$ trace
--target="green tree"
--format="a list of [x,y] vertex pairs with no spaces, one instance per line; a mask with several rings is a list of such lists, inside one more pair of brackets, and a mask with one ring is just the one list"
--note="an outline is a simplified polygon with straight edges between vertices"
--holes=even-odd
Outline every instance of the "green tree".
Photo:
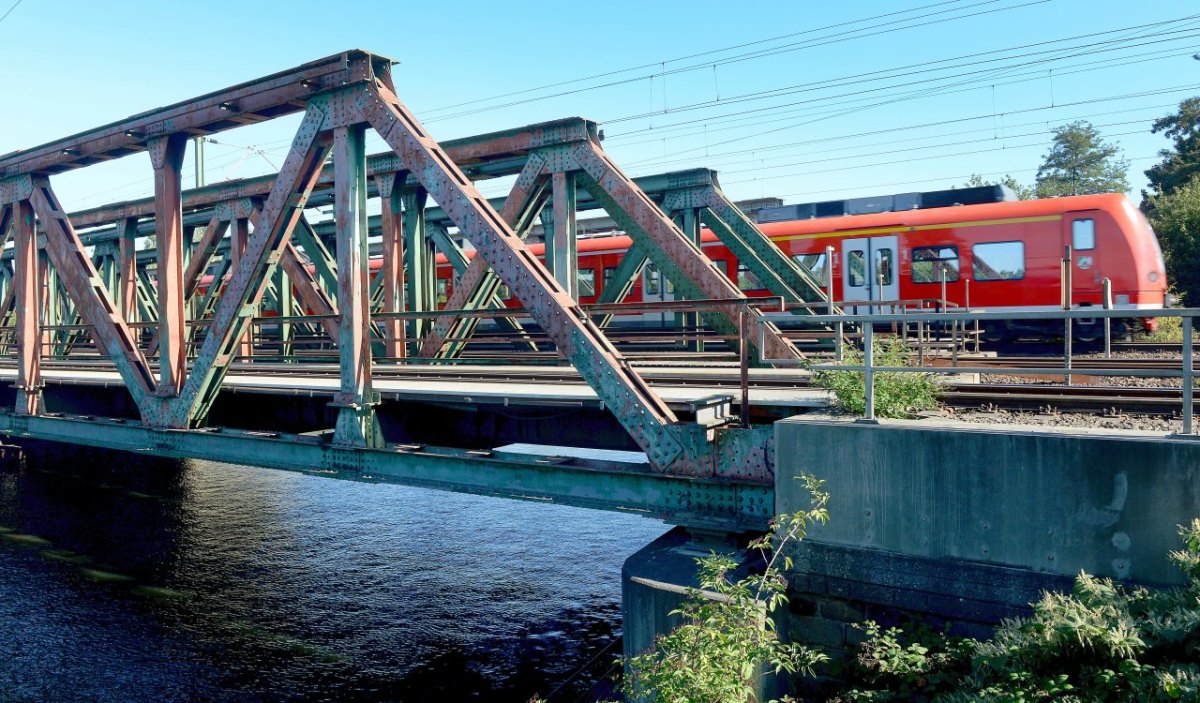
[[1126,192],[1129,187],[1126,177],[1129,162],[1121,157],[1121,150],[1117,146],[1106,143],[1097,129],[1086,121],[1078,121],[1055,128],[1053,143],[1037,173],[1036,180],[1036,197],[1048,197],[1115,192]]
[[1200,171],[1200,96],[1189,98],[1181,102],[1177,113],[1162,118],[1153,123],[1151,133],[1162,133],[1173,142],[1172,148],[1161,150],[1158,155],[1164,160],[1145,171],[1152,191],[1143,195],[1148,200],[1151,195],[1170,195],[1177,189],[1189,183]]
[[990,179],[984,179],[980,174],[972,174],[970,178],[963,184],[963,187],[977,187],[991,185],[1001,185],[1006,186],[1014,192],[1019,200],[1031,200],[1036,198],[1037,196],[1033,187],[1021,184],[1015,178],[1010,175],[1006,174],[1004,178],[999,180]]
[[757,703],[755,682],[761,666],[777,673],[813,673],[813,667],[828,660],[826,655],[798,644],[781,642],[771,613],[787,603],[785,573],[793,564],[783,551],[788,542],[804,539],[809,525],[826,523],[829,494],[822,490],[822,482],[810,476],[800,476],[812,496],[811,509],[772,518],[770,532],[748,546],[761,552],[766,564],[761,573],[731,582],[727,576],[738,566],[730,557],[714,554],[698,559],[700,589],[690,589],[683,606],[671,614],[681,617],[684,623],[672,632],[659,637],[653,650],[628,660],[630,674],[623,688],[628,698],[663,703]]
[[1144,204],[1149,219],[1162,246],[1168,280],[1176,292],[1181,295],[1185,304],[1190,306],[1200,304],[1200,173],[1195,173],[1187,183],[1173,188],[1169,194],[1149,196]]

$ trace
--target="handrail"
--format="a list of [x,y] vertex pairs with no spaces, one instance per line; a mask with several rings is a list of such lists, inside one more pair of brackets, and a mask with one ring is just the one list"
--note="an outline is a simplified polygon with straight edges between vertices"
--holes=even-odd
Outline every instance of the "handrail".
[[[1082,309],[1047,311],[991,312],[961,309],[927,313],[814,315],[810,319],[817,322],[855,322],[862,327],[864,355],[863,364],[824,363],[810,365],[813,370],[847,371],[863,372],[864,376],[865,411],[863,421],[876,422],[874,396],[874,373],[920,373],[1062,374],[1067,385],[1071,382],[1071,336],[1069,322],[1080,319],[1128,319],[1131,312],[1140,317],[1182,318],[1181,369],[1177,371],[1166,369],[1144,370],[1110,368],[1088,369],[1087,373],[1093,376],[1182,378],[1182,435],[1193,435],[1193,425],[1195,378],[1194,373],[1194,319],[1200,316],[1200,308],[1165,308],[1161,309]],[[981,367],[958,366],[942,367],[879,366],[874,363],[874,325],[908,321],[932,322],[978,322],[988,320],[1063,320],[1067,327],[1063,366],[1038,368],[993,366]],[[762,357],[762,361],[778,365],[800,365],[793,360]],[[758,322],[762,325],[774,318],[774,314],[764,314]]]

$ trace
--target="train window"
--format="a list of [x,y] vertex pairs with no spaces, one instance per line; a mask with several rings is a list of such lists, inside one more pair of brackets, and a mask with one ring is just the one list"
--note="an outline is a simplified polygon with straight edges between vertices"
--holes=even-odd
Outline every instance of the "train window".
[[866,270],[865,253],[860,250],[856,250],[848,252],[847,267],[849,278],[849,285],[852,287],[862,287],[866,285]]
[[587,268],[585,269],[578,269],[577,274],[577,282],[578,294],[580,297],[595,295],[595,268]]
[[1072,245],[1074,250],[1090,250],[1095,248],[1095,227],[1094,220],[1090,219],[1080,219],[1072,221]]
[[739,264],[737,274],[738,278],[737,283],[738,287],[743,290],[753,290],[762,289],[763,286],[744,264]]
[[978,281],[1017,280],[1025,278],[1024,242],[1014,241],[977,244],[972,248],[973,268],[974,278]]
[[826,258],[824,253],[818,254],[799,254],[792,257],[795,262],[801,267],[819,279],[824,281],[825,271],[825,264]]
[[940,283],[944,273],[946,281],[950,282],[957,281],[959,277],[959,255],[957,246],[939,246],[935,247],[921,247],[913,248],[911,254],[912,283]]
[[438,305],[444,305],[448,300],[448,279],[442,278],[438,278],[436,281],[436,297]]
[[876,250],[876,264],[875,275],[880,285],[885,286],[891,285],[893,281],[893,250],[889,248]]
[[508,286],[503,283],[499,285],[497,296],[502,300],[508,300],[512,298],[512,294]]

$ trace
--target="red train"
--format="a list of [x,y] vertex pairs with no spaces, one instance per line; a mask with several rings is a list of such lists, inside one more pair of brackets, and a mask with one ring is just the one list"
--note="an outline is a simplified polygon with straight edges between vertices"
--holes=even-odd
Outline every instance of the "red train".
[[[1153,329],[1154,311],[1168,303],[1164,263],[1156,238],[1141,212],[1122,194],[1106,194],[1023,201],[1008,201],[759,223],[762,230],[786,253],[824,282],[826,247],[833,246],[832,270],[836,301],[891,301],[941,298],[943,273],[949,302],[989,311],[1061,310],[1061,263],[1066,247],[1071,247],[1072,300],[1074,307],[1102,306],[1102,280],[1110,279],[1114,309],[1130,310],[1130,324]],[[579,241],[579,294],[581,303],[594,303],[632,241],[626,236],[605,236]],[[704,230],[701,244],[706,254],[749,295],[768,294],[711,232]],[[630,302],[672,299],[673,290],[649,264],[626,300]],[[1009,322],[988,327],[984,336],[994,339],[1044,331],[1028,323]],[[452,286],[450,266],[439,256],[438,299],[444,302]],[[1100,331],[1081,324],[1076,331],[1085,338]],[[531,245],[534,254],[542,255],[542,245]]]

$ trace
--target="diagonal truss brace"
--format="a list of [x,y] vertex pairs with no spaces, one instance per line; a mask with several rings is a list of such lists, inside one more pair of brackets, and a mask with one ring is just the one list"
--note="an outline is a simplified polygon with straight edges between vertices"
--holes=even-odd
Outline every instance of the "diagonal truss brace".
[[[535,152],[529,159],[518,176],[499,213],[501,218],[512,227],[515,234],[523,240],[549,198],[549,163]],[[449,310],[478,309],[495,300],[502,281],[488,264],[484,257],[476,256],[468,263],[446,305]],[[423,358],[453,358],[458,356],[478,326],[479,318],[444,315],[437,318],[432,329],[423,339],[419,354]]]
[[[581,308],[537,260],[514,231],[488,203],[461,170],[394,95],[386,61],[355,51],[347,73],[355,78],[326,86],[306,99],[304,116],[289,154],[266,199],[257,225],[222,295],[191,371],[177,397],[153,396],[155,381],[120,312],[116,309],[43,175],[19,175],[30,182],[26,196],[47,231],[47,252],[56,268],[68,273],[64,285],[76,306],[120,371],[149,428],[190,428],[203,422],[274,271],[280,265],[334,141],[334,131],[368,123],[382,136],[423,191],[440,204],[448,217],[522,302],[565,359],[574,365],[646,453],[657,470],[676,474],[715,475],[721,471],[769,476],[769,443],[758,430],[714,432],[694,423],[682,423],[609,342]],[[604,183],[615,167],[592,177],[605,192],[622,187]],[[370,319],[360,296],[358,311],[351,316],[355,325]],[[688,266],[706,261],[698,251]],[[668,236],[680,236],[666,220]],[[720,292],[703,290],[707,297],[721,297]],[[647,199],[643,204],[665,219]],[[366,280],[359,264],[360,284]],[[339,279],[352,273],[340,270]]]
[[577,304],[545,270],[514,231],[494,209],[387,86],[378,83],[370,87],[361,115],[372,125],[476,249],[520,299],[550,337],[563,357],[570,361],[605,402],[647,454],[653,464],[663,470],[695,471],[697,433],[702,445],[706,434],[700,425],[680,424],[661,398],[650,389]]
[[[670,278],[686,297],[697,299],[729,299],[746,297],[653,202],[642,190],[619,170],[603,152],[592,135],[586,139],[540,149],[532,153],[502,212],[508,214],[518,211],[536,213],[545,205],[544,188],[550,174],[575,173],[579,185],[643,248],[643,252]],[[476,324],[473,318],[455,319],[444,315],[422,342],[422,357],[453,357],[460,353]],[[464,274],[447,305],[448,310],[479,308],[480,286],[490,281],[485,262],[473,263]],[[800,358],[800,353],[773,324],[762,322],[766,347],[759,355],[772,358]],[[733,339],[739,335],[738,310],[728,308],[704,314],[706,322],[721,334]],[[535,176],[543,189],[542,199],[533,202],[531,188]],[[788,298],[799,300],[800,296],[781,282],[781,288],[789,292]],[[750,225],[768,247],[775,247]],[[712,198],[713,206],[722,207],[717,198]],[[756,318],[761,313],[752,310],[749,314]],[[786,258],[775,248],[777,257]],[[522,180],[531,184],[523,187]]]
[[720,189],[715,171],[708,169],[695,170],[665,174],[655,177],[669,182],[660,205],[671,217],[691,212],[702,220],[717,237],[772,295],[782,297],[786,302],[800,303],[824,300],[825,294],[820,283],[775,245]]
[[[572,147],[572,156],[579,171],[579,182],[604,208],[614,220],[637,239],[642,239],[650,245],[647,253],[652,261],[672,278],[686,296],[704,299],[721,299],[744,298],[744,294],[705,256],[697,244],[689,239],[607,156],[593,137]],[[798,359],[802,356],[798,350],[773,324],[761,320],[761,311],[747,308],[751,326],[761,325],[765,349],[758,349],[760,358]],[[729,306],[704,315],[708,323],[726,336],[737,337],[740,329],[739,316],[741,308]],[[758,339],[750,339],[750,344],[757,346]]]

